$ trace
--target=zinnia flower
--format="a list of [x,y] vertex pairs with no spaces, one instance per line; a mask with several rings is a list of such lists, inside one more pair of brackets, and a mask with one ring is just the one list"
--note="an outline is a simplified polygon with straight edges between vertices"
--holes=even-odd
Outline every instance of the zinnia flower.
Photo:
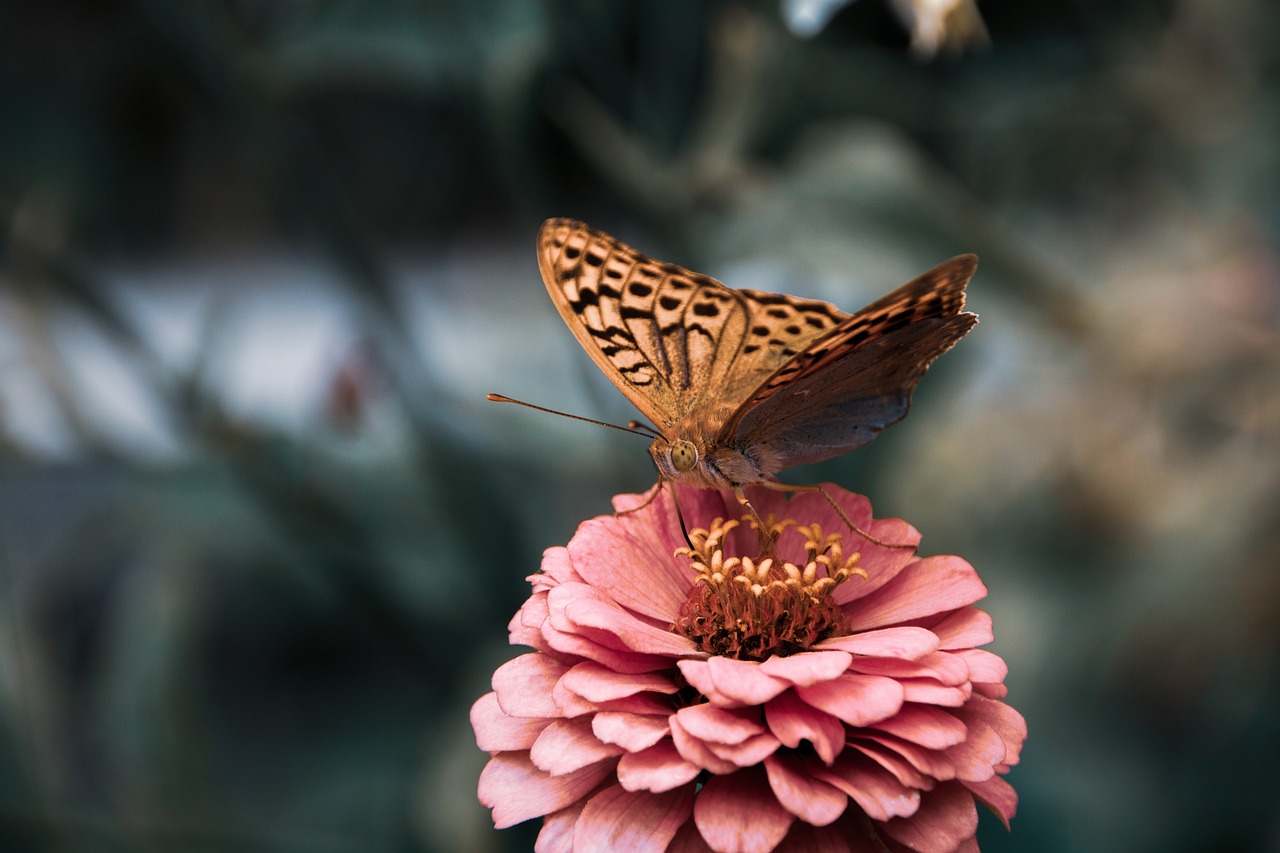
[[[510,624],[511,642],[535,649],[501,666],[470,714],[478,745],[492,755],[479,780],[479,797],[499,828],[542,817],[538,853],[558,851],[922,851],[976,851],[977,800],[1009,824],[1017,795],[1002,777],[1017,760],[1027,731],[1023,718],[1004,702],[1006,666],[998,656],[975,648],[992,640],[991,617],[971,605],[987,593],[972,566],[956,556],[915,556],[920,534],[900,519],[873,520],[866,498],[826,486],[853,522],[880,541],[912,547],[881,547],[850,531],[821,495],[754,490],[749,497],[778,539],[767,557],[732,493],[682,488],[679,497],[693,547],[685,540],[667,487],[645,508],[584,522],[567,546],[547,549],[540,573],[530,577],[534,592]],[[640,506],[640,495],[614,499],[619,512]]]

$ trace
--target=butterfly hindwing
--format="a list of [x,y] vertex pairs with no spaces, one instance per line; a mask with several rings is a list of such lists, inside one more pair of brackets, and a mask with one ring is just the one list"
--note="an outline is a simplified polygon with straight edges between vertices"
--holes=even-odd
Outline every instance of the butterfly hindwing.
[[931,363],[960,340],[978,320],[974,314],[963,312],[964,288],[976,268],[976,256],[963,255],[937,266],[846,319],[840,326],[783,365],[743,402],[722,428],[718,441],[753,450],[771,471],[828,458],[863,445],[882,429],[904,418],[908,410],[912,391]]

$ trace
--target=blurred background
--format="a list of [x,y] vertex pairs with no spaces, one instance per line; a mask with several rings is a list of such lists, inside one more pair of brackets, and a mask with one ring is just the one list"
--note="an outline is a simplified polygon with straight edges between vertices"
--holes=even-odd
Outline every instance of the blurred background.
[[979,836],[984,851],[1280,851],[1280,348],[1280,6],[1268,0],[1074,0],[1052,3],[898,0],[733,2],[325,0],[68,0],[0,6],[0,849],[7,851],[528,851],[536,826],[496,832],[474,795],[481,764],[466,714],[496,665],[514,655],[505,632],[544,550],[654,477],[642,439],[483,400],[489,390],[616,423],[635,416],[566,330],[538,279],[533,236],[546,216],[581,217],[650,253],[739,285],[826,299],[851,311],[954,253],[983,258],[969,293],[982,324],[920,384],[913,416],[855,455],[789,474],[790,482],[836,481],[924,531],[923,552],[963,554],[984,577],[1013,702],[1030,720],[1030,744],[1010,778],[1022,797],[1011,835],[985,814]]

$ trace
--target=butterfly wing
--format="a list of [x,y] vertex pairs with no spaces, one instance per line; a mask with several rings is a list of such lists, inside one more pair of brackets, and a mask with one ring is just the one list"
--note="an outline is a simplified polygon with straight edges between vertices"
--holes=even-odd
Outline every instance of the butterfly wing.
[[605,233],[570,219],[549,219],[539,231],[538,258],[545,285],[567,325],[596,364],[647,418],[663,431],[691,413],[715,404],[734,409],[783,365],[849,317],[823,302],[729,288],[712,278],[645,255]]
[[767,474],[795,465],[819,461],[853,450],[871,440],[879,431],[906,417],[914,388],[934,360],[955,345],[977,322],[977,316],[964,311],[964,289],[976,268],[977,257],[963,254],[934,268],[854,314],[785,363],[747,397],[722,428],[718,441],[744,450]]

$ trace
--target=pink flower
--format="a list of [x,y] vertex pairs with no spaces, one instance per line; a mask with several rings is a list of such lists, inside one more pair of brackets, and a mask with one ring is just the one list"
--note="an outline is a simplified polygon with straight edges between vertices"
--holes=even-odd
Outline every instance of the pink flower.
[[[971,605],[987,593],[971,565],[954,556],[916,557],[917,531],[899,519],[873,520],[866,498],[826,486],[853,522],[881,541],[911,548],[882,547],[851,533],[821,495],[806,492],[789,500],[763,488],[749,494],[755,508],[779,533],[773,558],[761,558],[758,533],[730,518],[743,514],[732,494],[682,488],[679,497],[694,548],[688,548],[667,488],[644,509],[585,521],[567,546],[547,549],[531,596],[510,624],[511,641],[535,649],[501,666],[470,714],[478,745],[492,756],[479,779],[479,797],[499,828],[542,817],[536,851],[876,851],[976,851],[977,800],[1009,823],[1017,796],[1002,777],[1017,760],[1027,731],[1023,718],[1004,702],[1006,665],[997,655],[975,648],[992,641],[991,617]],[[639,495],[614,499],[620,512],[640,505]]]

